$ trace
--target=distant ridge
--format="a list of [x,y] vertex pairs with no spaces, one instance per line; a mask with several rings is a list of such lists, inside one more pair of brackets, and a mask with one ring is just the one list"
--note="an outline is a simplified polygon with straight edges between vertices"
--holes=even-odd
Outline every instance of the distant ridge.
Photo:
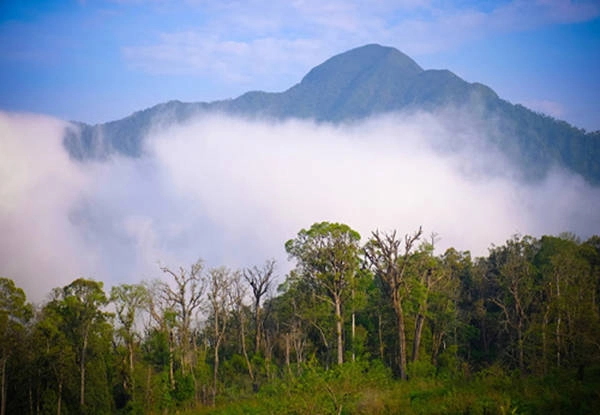
[[297,118],[328,122],[358,120],[372,115],[404,110],[418,110],[431,111],[449,106],[471,110],[485,121],[492,122],[502,134],[489,137],[490,143],[500,149],[521,168],[523,175],[530,179],[541,179],[554,164],[579,174],[594,185],[600,184],[600,132],[587,133],[564,122],[534,112],[520,105],[514,105],[498,97],[492,89],[479,83],[469,83],[447,70],[424,70],[411,58],[394,48],[370,44],[336,55],[309,71],[302,81],[284,92],[274,93],[255,91],[246,93],[235,99],[205,103],[186,103],[171,101],[140,111],[120,120],[94,125],[75,123],[75,128],[67,132],[64,143],[72,157],[80,160],[106,158],[115,152],[136,158],[141,154],[143,140],[153,125],[183,122],[200,113],[219,112],[252,117],[276,119]]

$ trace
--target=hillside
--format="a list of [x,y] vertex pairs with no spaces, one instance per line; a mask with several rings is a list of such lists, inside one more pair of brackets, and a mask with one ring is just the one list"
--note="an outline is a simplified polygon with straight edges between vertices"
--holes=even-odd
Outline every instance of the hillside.
[[532,111],[520,105],[514,105],[500,98],[490,87],[477,83],[469,83],[447,70],[425,70],[409,57],[393,48],[376,45],[366,45],[335,56],[314,68],[297,84],[284,92],[274,93],[255,91],[246,93],[235,99],[205,103],[186,103],[171,101],[135,113],[123,119],[93,126],[75,122],[76,128],[69,131],[65,137],[65,145],[75,159],[104,158],[115,152],[134,157],[141,155],[143,139],[153,126],[182,122],[200,113],[220,112],[251,117],[276,119],[299,118],[334,123],[361,119],[372,115],[404,110],[412,111],[417,110],[432,111],[450,107],[470,111],[485,123],[493,124],[498,133],[487,136],[491,144],[500,149],[520,167],[522,175],[530,179],[539,179],[554,165],[576,172],[593,184],[600,184],[600,141],[598,132],[588,133],[567,123]]

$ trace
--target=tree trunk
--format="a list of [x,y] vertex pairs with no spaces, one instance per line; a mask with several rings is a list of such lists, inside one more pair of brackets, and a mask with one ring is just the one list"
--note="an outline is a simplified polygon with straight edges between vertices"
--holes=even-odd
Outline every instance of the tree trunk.
[[355,310],[355,292],[353,287],[351,295],[352,297],[352,306],[351,327],[351,333],[352,355],[352,362],[355,362],[356,355],[355,339],[356,331]]
[[548,324],[549,307],[547,307],[544,316],[542,330],[542,373],[545,377],[547,374],[547,362],[548,364],[547,357],[547,336],[546,332]]
[[58,383],[58,387],[57,406],[57,415],[61,415],[62,394],[62,392],[63,382],[61,378]]
[[255,355],[258,355],[260,350],[261,327],[260,320],[260,308],[259,306],[260,304],[258,299],[255,303],[255,326],[256,330],[255,337],[255,349],[254,351]]
[[384,360],[384,347],[383,338],[382,321],[382,317],[380,311],[378,314],[378,330],[379,348],[379,352],[380,358],[383,363]]
[[524,342],[522,330],[522,325],[523,324],[519,323],[517,332],[518,338],[518,344],[519,364],[519,368],[521,372],[521,374],[523,374],[524,366]]
[[8,358],[7,355],[0,360],[1,379],[1,383],[0,387],[1,391],[0,415],[5,415],[6,407],[6,391],[7,387],[6,382],[6,366]]
[[287,369],[289,373],[291,373],[290,362],[290,334],[286,333],[284,337],[285,337],[285,364]]
[[240,335],[241,339],[242,352],[245,359],[249,375],[255,389],[258,387],[255,383],[255,380],[251,363],[249,359],[246,346],[245,329],[244,319],[241,308],[239,313],[240,323],[240,327],[241,331]]
[[352,315],[351,329],[352,353],[352,361],[354,362],[356,358],[355,345],[356,326],[355,319],[355,312],[353,312]]
[[213,379],[212,402],[213,408],[216,404],[216,395],[217,385],[218,375],[219,361],[219,357],[220,339],[218,339],[215,346],[214,366],[213,373]]
[[88,338],[87,330],[84,335],[80,361],[80,406],[83,410],[85,403],[85,371],[86,373],[85,357],[87,348]]
[[335,304],[336,331],[337,335],[337,361],[338,365],[343,364],[343,323],[341,313],[341,299],[337,295],[334,300]]
[[398,335],[398,366],[400,377],[403,381],[407,379],[406,367],[407,367],[406,348],[406,340],[405,325],[404,316],[401,303],[397,293],[395,293],[393,297],[393,304],[397,319]]
[[169,332],[169,380],[171,389],[173,390],[175,389],[174,370],[174,349],[173,342],[174,342],[172,329]]
[[412,363],[418,360],[419,351],[423,328],[425,319],[423,313],[419,312],[416,319],[415,324],[415,332],[413,341],[412,358]]
[[129,352],[129,370],[131,382],[131,394],[132,400],[136,401],[135,400],[134,398],[135,390],[135,386],[134,365],[134,356],[133,343],[134,342],[130,341],[128,346]]
[[438,364],[438,358],[442,343],[445,333],[444,331],[440,331],[438,327],[432,322],[430,322],[431,329],[432,343],[432,347],[431,362],[433,366],[437,368]]

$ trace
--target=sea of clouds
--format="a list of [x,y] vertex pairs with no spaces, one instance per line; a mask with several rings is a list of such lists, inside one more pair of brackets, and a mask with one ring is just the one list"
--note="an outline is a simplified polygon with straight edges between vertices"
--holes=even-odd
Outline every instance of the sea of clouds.
[[143,157],[133,158],[115,155],[104,161],[77,161],[70,158],[62,143],[65,128],[73,128],[68,123],[41,115],[0,113],[0,276],[14,279],[33,301],[42,301],[52,288],[62,286],[79,277],[99,279],[107,284],[134,283],[160,276],[159,264],[184,268],[201,258],[210,266],[249,267],[275,257],[281,282],[290,267],[283,246],[301,230],[319,221],[344,222],[359,231],[365,241],[375,229],[412,233],[421,225],[426,235],[435,232],[438,236],[437,251],[441,253],[450,246],[484,256],[491,244],[501,244],[516,233],[538,236],[569,231],[583,238],[600,233],[600,189],[589,186],[581,177],[554,168],[541,182],[522,181],[510,161],[485,144],[487,134],[499,134],[478,122],[455,124],[457,114],[437,113],[394,114],[338,125],[296,120],[278,121],[250,120],[215,114],[200,116],[184,124],[158,129],[146,138]]

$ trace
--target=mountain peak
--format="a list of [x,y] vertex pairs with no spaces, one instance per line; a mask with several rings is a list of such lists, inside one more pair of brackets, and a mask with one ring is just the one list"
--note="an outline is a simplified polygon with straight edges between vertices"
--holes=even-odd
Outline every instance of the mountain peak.
[[358,78],[363,78],[383,68],[394,73],[395,77],[402,78],[410,78],[424,71],[416,62],[406,55],[395,48],[382,46],[377,44],[369,44],[334,56],[311,70],[302,80],[301,84],[313,83],[332,82],[333,78],[338,82],[344,84]]
[[395,48],[369,44],[334,56],[313,69],[297,84],[286,91],[277,93],[253,92],[245,94],[235,99],[210,103],[184,103],[173,101],[141,111],[121,120],[94,126],[78,124],[65,135],[65,144],[73,156],[79,159],[108,157],[112,153],[141,156],[144,138],[155,125],[163,126],[185,121],[199,113],[214,112],[273,119],[302,118],[328,122],[335,122],[363,119],[372,115],[401,111],[435,111],[446,108],[459,108],[473,113],[484,123],[489,122],[499,134],[490,134],[486,139],[518,164],[527,177],[541,177],[554,165],[563,166],[583,176],[591,183],[600,184],[600,165],[597,161],[600,154],[600,142],[597,134],[587,134],[565,123],[539,115],[522,107],[500,99],[493,90],[482,84],[467,82],[448,70],[424,70],[412,59]]

